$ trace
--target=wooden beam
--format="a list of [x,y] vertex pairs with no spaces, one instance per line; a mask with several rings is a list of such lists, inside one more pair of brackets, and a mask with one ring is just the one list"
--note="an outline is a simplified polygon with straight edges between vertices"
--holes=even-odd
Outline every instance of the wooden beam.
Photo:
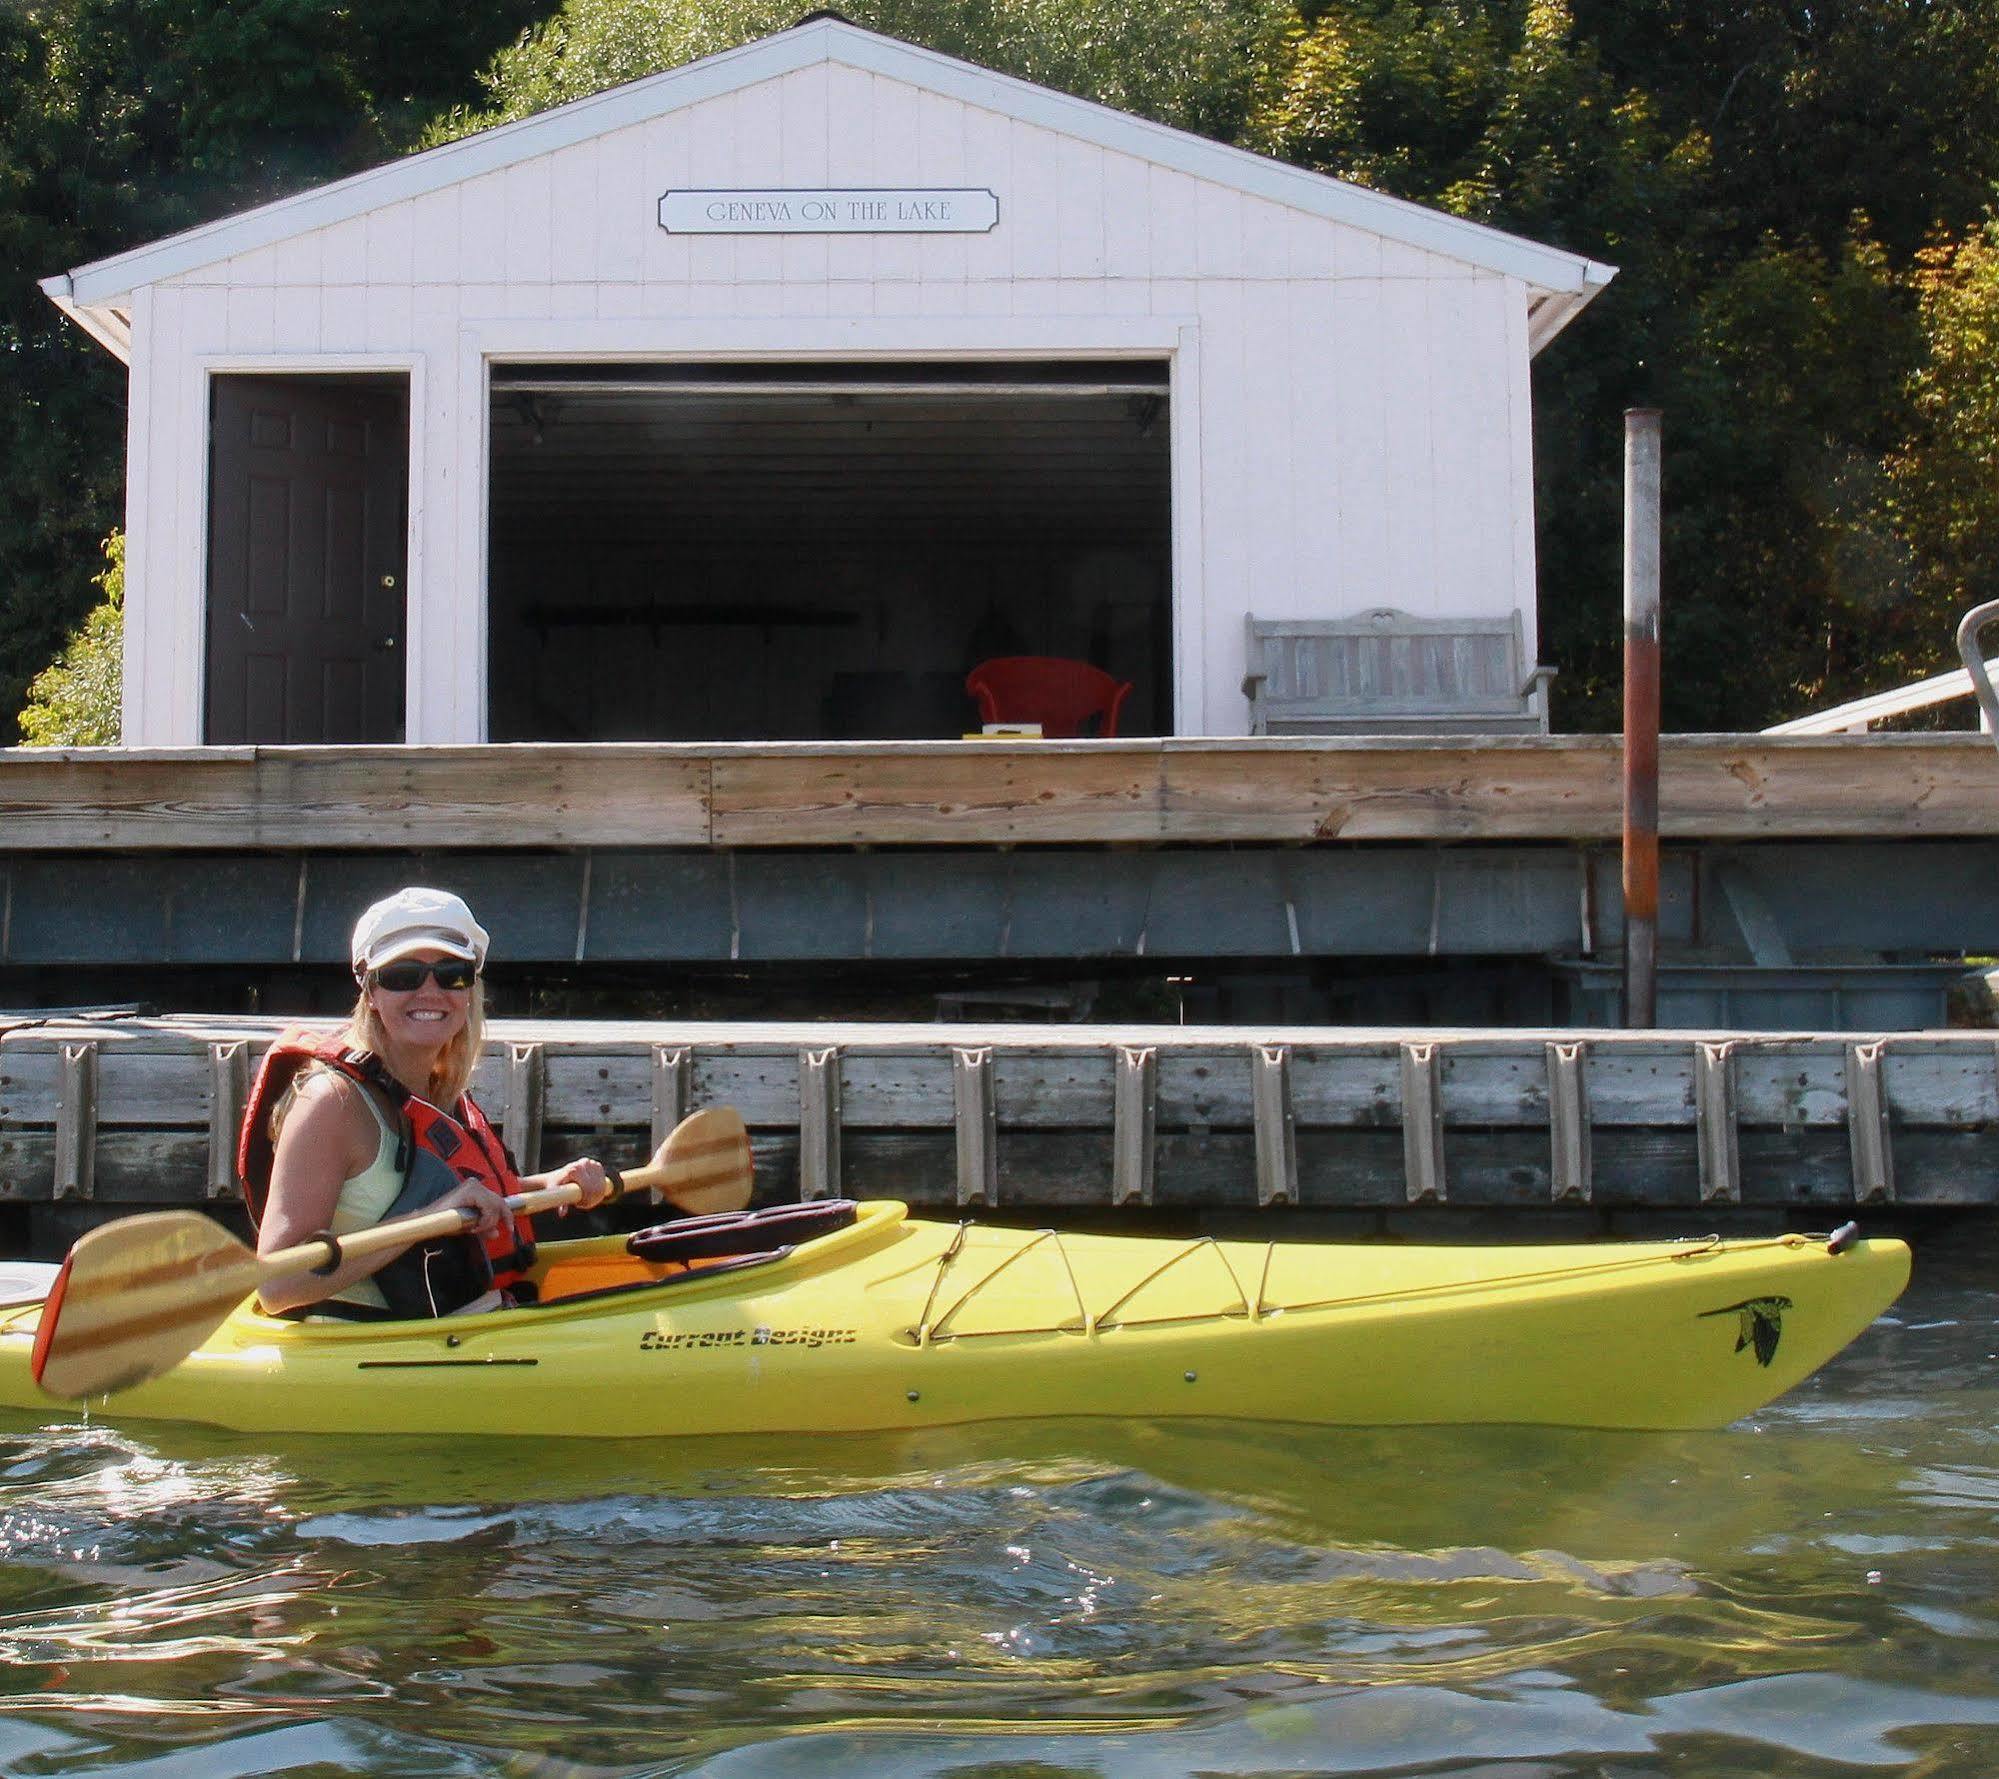
[[1850,1043],[1847,1047],[1846,1084],[1854,1201],[1861,1205],[1892,1204],[1896,1197],[1889,1104],[1884,1077],[1887,1045],[1882,1041]]
[[194,748],[183,750],[0,750],[0,806],[9,808],[7,843],[13,849],[113,847],[194,850],[209,848],[462,847],[573,845],[707,845],[708,759],[702,752],[612,745],[504,748],[355,747]]
[[1295,1120],[1291,1081],[1291,1046],[1258,1044],[1251,1052],[1253,1125],[1255,1138],[1257,1200],[1259,1207],[1294,1206],[1299,1202]]
[[95,1189],[94,1168],[96,1147],[99,1074],[99,1045],[95,1039],[62,1043],[60,1050],[60,1085],[56,1120],[53,1189],[55,1199],[92,1198]]
[[[1621,823],[1614,736],[1166,739],[1096,742],[720,743],[154,750],[0,749],[0,799],[9,851],[418,848],[667,847],[1508,840],[1609,841]],[[1999,836],[1999,781],[1986,739],[1972,733],[1850,736],[1668,735],[1661,745],[1662,834],[1669,839],[1791,839],[1899,836]]]
[[538,1171],[544,1116],[547,1074],[545,1045],[539,1041],[510,1042],[507,1051],[507,1081],[502,1137],[524,1174]]
[[[655,1154],[666,1138],[688,1113],[692,1050],[687,1045],[655,1045],[651,1046],[651,1083],[649,1137],[649,1152]],[[662,1193],[655,1187],[650,1195],[654,1205],[662,1202]]]
[[956,1159],[956,1203],[961,1207],[991,1207],[998,1202],[996,1098],[994,1088],[994,1052],[991,1046],[965,1047],[955,1045],[951,1051]]
[[837,1046],[814,1046],[799,1051],[798,1058],[799,1199],[812,1200],[840,1197],[842,1188],[841,1052]]
[[1589,1204],[1592,1196],[1591,1130],[1587,1079],[1588,1049],[1586,1042],[1550,1040],[1543,1046],[1548,1085],[1551,1161],[1551,1199]]
[[1444,1165],[1440,1046],[1435,1041],[1404,1041],[1400,1046],[1400,1073],[1402,1096],[1402,1128],[1406,1198],[1410,1204],[1442,1204],[1447,1194]]
[[236,1160],[239,1132],[248,1096],[250,1076],[250,1047],[246,1040],[211,1041],[207,1047],[209,1070],[209,1162],[206,1187],[210,1200],[234,1200],[239,1190]]
[[1118,1045],[1115,1050],[1113,1112],[1111,1201],[1113,1205],[1151,1205],[1154,1197],[1157,1107],[1157,1046]]
[[1741,1202],[1737,1076],[1738,1042],[1731,1040],[1697,1042],[1694,1050],[1696,1127],[1699,1152],[1700,1195],[1702,1204],[1732,1204]]

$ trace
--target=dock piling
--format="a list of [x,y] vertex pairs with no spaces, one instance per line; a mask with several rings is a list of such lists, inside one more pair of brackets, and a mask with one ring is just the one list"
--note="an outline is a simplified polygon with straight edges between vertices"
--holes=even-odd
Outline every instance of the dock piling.
[[1591,1124],[1588,1100],[1587,1066],[1588,1048],[1583,1041],[1566,1042],[1553,1039],[1544,1045],[1548,1079],[1551,1163],[1551,1198],[1556,1202],[1590,1203],[1592,1198]]
[[236,1165],[237,1140],[248,1095],[250,1072],[249,1044],[244,1040],[211,1042],[208,1046],[210,1119],[206,1196],[211,1200],[232,1200],[238,1192]]
[[842,1129],[840,1051],[837,1046],[801,1050],[798,1063],[799,1130],[799,1198],[808,1201],[841,1196],[842,1176],[841,1133]]
[[99,1046],[95,1040],[63,1043],[60,1050],[59,1095],[55,1136],[54,1195],[57,1200],[95,1196],[95,1162],[98,1118]]
[[1623,860],[1625,1025],[1648,1029],[1656,1023],[1659,840],[1661,415],[1656,409],[1630,409],[1625,414]]

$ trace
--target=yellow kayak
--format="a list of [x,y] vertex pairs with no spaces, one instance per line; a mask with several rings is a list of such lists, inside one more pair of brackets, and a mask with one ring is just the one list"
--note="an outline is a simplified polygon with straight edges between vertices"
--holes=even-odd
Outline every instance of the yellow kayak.
[[[894,1431],[982,1421],[1069,1416],[1190,1417],[1344,1425],[1510,1423],[1636,1428],[1721,1426],[1770,1402],[1855,1339],[1904,1289],[1911,1261],[1901,1241],[1804,1237],[1507,1247],[1187,1240],[1072,1234],[914,1220],[894,1201],[699,1220],[686,1231],[546,1244],[537,1269],[542,1303],[437,1322],[288,1322],[242,1305],[180,1366],[113,1399],[116,1418],[197,1422],[250,1432],[501,1434],[589,1437]],[[0,1304],[0,1406],[53,1409],[28,1374],[38,1303]]]

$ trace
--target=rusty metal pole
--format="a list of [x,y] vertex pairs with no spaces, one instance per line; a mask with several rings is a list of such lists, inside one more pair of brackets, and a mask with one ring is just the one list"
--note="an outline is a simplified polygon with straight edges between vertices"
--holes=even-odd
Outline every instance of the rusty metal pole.
[[1656,1023],[1657,932],[1659,899],[1659,810],[1661,415],[1657,409],[1630,409],[1625,414],[1623,793],[1622,886],[1624,913],[1624,1024],[1631,1028],[1649,1028]]

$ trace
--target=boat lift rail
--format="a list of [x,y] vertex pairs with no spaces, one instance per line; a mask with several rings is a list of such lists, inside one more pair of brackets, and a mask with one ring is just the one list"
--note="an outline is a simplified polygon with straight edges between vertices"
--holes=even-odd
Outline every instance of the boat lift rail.
[[1999,694],[1995,691],[1978,638],[1981,630],[1999,616],[1999,600],[1982,603],[1968,611],[1957,628],[1957,646],[1984,718],[1984,725],[1999,745]]

